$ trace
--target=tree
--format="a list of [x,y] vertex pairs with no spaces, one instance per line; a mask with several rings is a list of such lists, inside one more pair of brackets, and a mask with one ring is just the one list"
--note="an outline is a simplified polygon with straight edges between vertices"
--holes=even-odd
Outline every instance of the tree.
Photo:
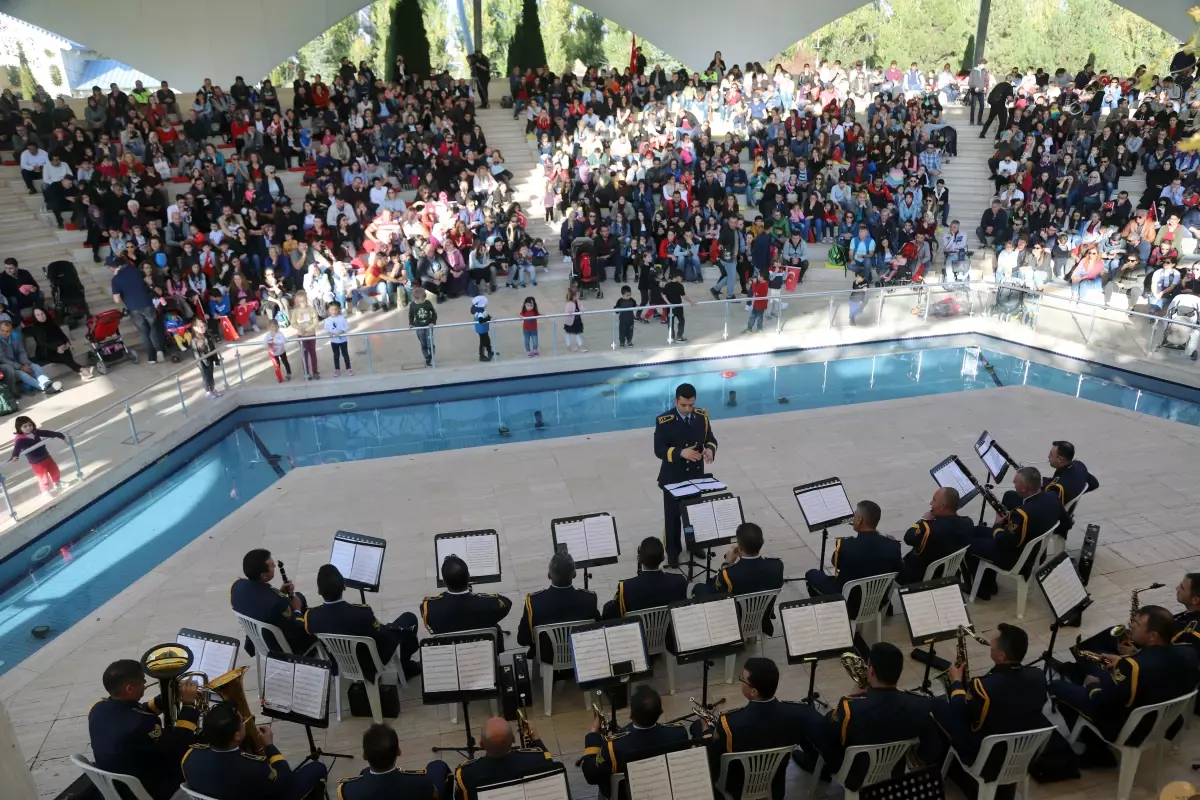
[[533,69],[547,64],[546,51],[542,35],[537,0],[523,0],[522,15],[516,26],[509,46],[507,66],[510,71],[515,66],[522,70]]
[[385,75],[390,79],[395,79],[394,64],[396,56],[403,56],[408,75],[430,76],[431,72],[430,55],[430,47],[425,28],[423,10],[421,0],[399,0],[394,9],[391,21],[391,37],[388,52],[388,67]]
[[427,39],[430,51],[430,63],[433,71],[439,72],[449,68],[451,59],[449,45],[452,38],[449,13],[447,8],[441,0],[421,0],[423,12],[423,18],[427,33]]
[[387,59],[387,52],[391,38],[390,33],[392,15],[396,0],[374,0],[369,7],[369,16],[371,24],[369,62],[376,75],[382,77],[387,77],[390,70],[390,64]]
[[53,86],[57,88],[63,86],[63,78],[61,70],[55,63],[49,66],[49,77]]
[[975,60],[974,56],[975,50],[975,36],[971,34],[968,38],[960,67],[960,71],[965,72],[970,72],[975,65]]
[[576,17],[573,29],[568,38],[565,52],[566,62],[565,69],[571,69],[576,61],[580,61],[585,67],[599,67],[607,64],[603,43],[605,32],[605,19],[590,11],[583,11]]
[[18,42],[17,47],[19,78],[19,83],[23,99],[28,100],[32,99],[36,92],[37,84],[31,69],[26,55],[22,43]]

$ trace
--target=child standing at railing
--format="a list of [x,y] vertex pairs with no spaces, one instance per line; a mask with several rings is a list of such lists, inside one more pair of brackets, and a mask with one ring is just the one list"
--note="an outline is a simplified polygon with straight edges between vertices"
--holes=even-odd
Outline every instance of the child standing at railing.
[[[290,381],[292,377],[291,370],[286,351],[287,338],[279,329],[279,323],[272,318],[268,325],[268,330],[265,341],[268,354],[272,362],[279,382]],[[286,377],[280,369],[281,365],[286,372]]]
[[209,330],[206,322],[202,317],[197,316],[191,322],[191,346],[197,359],[207,397],[212,400],[220,396],[215,387],[214,369],[220,358],[216,353],[216,346],[209,334]]
[[20,416],[15,421],[15,437],[10,462],[18,460],[19,456],[24,454],[31,468],[37,477],[39,487],[43,492],[48,493],[63,486],[58,465],[50,454],[44,438],[66,439],[65,435],[59,432],[47,429],[39,429],[29,416]]
[[292,325],[302,339],[301,343],[302,351],[302,359],[310,380],[320,379],[316,343],[311,337],[315,337],[318,318],[316,310],[309,304],[306,292],[302,290],[296,292],[293,299],[295,304],[291,316]]
[[520,316],[524,318],[522,325],[525,351],[528,357],[535,357],[539,355],[538,350],[539,343],[538,336],[538,322],[536,318],[540,315],[535,298],[527,297],[524,301]]
[[350,377],[354,375],[351,365],[346,334],[349,329],[348,322],[342,312],[340,304],[335,301],[328,304],[328,315],[323,323],[324,329],[331,337],[330,341],[333,354],[334,366],[334,377],[339,377],[341,360],[345,361],[347,373]]

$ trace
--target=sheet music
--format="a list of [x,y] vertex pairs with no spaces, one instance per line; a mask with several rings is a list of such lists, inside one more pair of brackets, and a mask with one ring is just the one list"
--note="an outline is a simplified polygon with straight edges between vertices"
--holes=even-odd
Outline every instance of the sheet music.
[[545,777],[528,781],[519,785],[524,787],[524,800],[567,800],[568,796],[565,773],[559,772]]
[[292,702],[295,666],[289,662],[266,658],[266,674],[263,699],[265,707],[286,713],[292,711]]
[[458,691],[459,684],[456,646],[447,644],[421,647],[422,679],[424,692],[429,693],[452,692]]
[[703,491],[721,491],[728,488],[725,483],[709,478],[701,478],[670,484],[665,484],[664,487],[675,497],[685,497],[699,494]]
[[981,458],[992,476],[996,476],[1002,474],[1007,465],[1007,462],[1003,455],[991,443],[981,456]]
[[526,800],[526,796],[524,784],[517,783],[517,784],[496,789],[487,790],[478,792],[478,800]]
[[568,553],[578,562],[588,558],[588,554],[586,530],[583,521],[560,523],[554,529],[555,539],[558,546],[565,546]]
[[731,537],[736,535],[737,527],[743,523],[740,501],[735,497],[715,501],[709,505],[712,506],[716,527],[720,537]]
[[499,575],[500,571],[498,544],[498,536],[491,534],[438,539],[436,549],[438,562],[437,566],[440,572],[441,565],[449,555],[457,555],[465,561],[472,576]]
[[605,629],[599,629],[582,632],[571,632],[571,640],[577,681],[581,683],[611,677],[612,671]]
[[612,516],[607,514],[585,518],[583,524],[588,556],[592,560],[614,557],[618,556],[617,538]]
[[967,614],[961,591],[957,584],[939,588],[933,591],[934,601],[942,631],[955,630],[959,625],[971,627],[971,622]]
[[355,545],[355,551],[349,579],[373,586],[378,585],[381,565],[385,552],[384,548],[363,544]]
[[[206,640],[181,634],[176,639],[177,644],[186,646],[191,652],[193,656],[193,661],[192,666],[188,669],[204,671],[197,666],[202,660]],[[208,677],[216,677],[211,675]]]
[[[628,762],[627,767],[627,774],[630,791],[630,800],[670,800],[673,790],[671,776],[668,769],[667,759],[665,755]],[[706,763],[703,770],[707,776],[708,768]],[[697,800],[704,795],[692,795]]]
[[329,680],[329,669],[305,664],[294,664],[294,682],[291,703],[292,712],[308,718],[321,719],[325,717],[325,703]]
[[722,491],[728,488],[726,484],[713,478],[700,478],[694,479],[690,482],[694,487],[701,491]]
[[1040,583],[1056,619],[1060,619],[1069,612],[1088,598],[1087,591],[1070,559],[1065,559],[1041,579]]
[[995,440],[988,431],[984,431],[980,436],[975,445],[976,453],[982,458],[983,455],[991,446]]
[[963,603],[961,593],[957,586],[952,585],[930,591],[901,594],[905,611],[913,637],[918,638],[954,630],[960,625],[971,626]]
[[693,539],[697,544],[719,538],[720,534],[718,526],[713,503],[695,503],[687,507],[687,519],[693,530]]
[[205,641],[204,645],[203,656],[199,659],[198,666],[194,665],[193,670],[203,672],[210,681],[224,674],[232,669],[236,659],[237,649],[236,645],[213,641]]
[[820,638],[816,620],[815,606],[811,605],[783,608],[781,614],[788,654],[795,657],[800,657],[821,651]]
[[708,762],[707,750],[703,747],[694,747],[689,749],[668,753],[666,758],[670,776],[670,786],[675,800],[705,800],[713,794]]
[[707,625],[711,646],[715,646],[738,641],[741,637],[739,622],[737,616],[737,607],[736,602],[733,598],[702,604],[705,611]]
[[959,492],[960,498],[964,497],[975,489],[974,485],[954,460],[948,462],[933,472],[933,476],[938,485],[944,488],[954,488]]
[[354,543],[334,538],[332,546],[329,563],[336,567],[338,571],[344,578],[349,576],[352,571],[356,546]]
[[648,667],[641,632],[640,626],[636,624],[625,624],[605,628],[609,664],[616,664],[626,661],[631,661],[635,673],[645,671]]
[[835,602],[818,603],[813,606],[815,614],[816,626],[819,632],[820,647],[821,651],[853,647],[853,638],[846,604],[843,600]]
[[496,659],[493,641],[488,638],[475,641],[455,644],[456,652],[459,689],[463,691],[493,689],[496,685]]
[[843,485],[838,484],[807,491],[796,496],[806,521],[810,524],[814,525],[833,520],[845,518],[853,513]]
[[697,604],[670,609],[678,652],[685,652],[702,649],[710,646],[711,640],[708,629],[708,624],[704,609],[704,604]]

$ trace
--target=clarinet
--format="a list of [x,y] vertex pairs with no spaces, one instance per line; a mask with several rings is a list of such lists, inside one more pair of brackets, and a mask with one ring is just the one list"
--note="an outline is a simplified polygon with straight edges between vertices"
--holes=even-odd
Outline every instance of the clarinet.
[[1010,513],[996,497],[986,485],[980,483],[974,476],[970,476],[971,481],[981,492],[984,499],[996,512],[1001,517],[1006,517]]
[[[284,568],[284,562],[278,560],[277,564],[282,581],[285,585],[289,582],[288,577]],[[288,596],[291,597],[290,593]]]

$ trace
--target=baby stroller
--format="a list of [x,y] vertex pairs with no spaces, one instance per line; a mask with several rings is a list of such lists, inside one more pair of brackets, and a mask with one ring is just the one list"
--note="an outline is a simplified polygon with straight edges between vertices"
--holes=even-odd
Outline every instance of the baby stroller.
[[919,256],[919,250],[916,242],[907,242],[884,268],[880,273],[876,283],[876,287],[887,287],[904,286],[912,283],[912,265]]
[[117,309],[110,309],[88,317],[86,338],[93,350],[89,355],[89,361],[99,374],[107,374],[109,365],[119,363],[126,359],[134,363],[138,361],[136,353],[126,347],[119,329],[120,322],[127,312]]
[[1192,325],[1200,325],[1200,296],[1187,292],[1178,295],[1172,300],[1165,314],[1167,321],[1160,346],[1167,349],[1182,350],[1193,360],[1197,360],[1197,349],[1200,344],[1200,328],[1192,327],[1184,323]]
[[593,239],[589,237],[578,237],[571,242],[571,279],[580,288],[581,292],[591,289],[595,291],[598,299],[603,297],[603,292],[600,286],[603,276],[597,263]]
[[69,329],[73,329],[84,323],[89,315],[89,310],[86,300],[84,289],[73,262],[60,260],[49,263],[44,271],[51,290],[54,307],[55,318],[66,324]]

